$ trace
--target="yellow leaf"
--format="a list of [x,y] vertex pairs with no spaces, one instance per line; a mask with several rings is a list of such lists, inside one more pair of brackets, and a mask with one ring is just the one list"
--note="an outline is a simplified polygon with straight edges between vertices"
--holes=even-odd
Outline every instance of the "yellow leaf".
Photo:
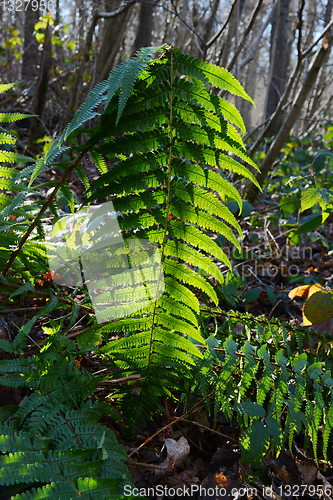
[[296,297],[304,298],[308,298],[315,293],[320,291],[322,289],[322,285],[318,283],[314,284],[308,285],[303,285],[295,288],[290,291],[288,295],[289,299],[293,299]]

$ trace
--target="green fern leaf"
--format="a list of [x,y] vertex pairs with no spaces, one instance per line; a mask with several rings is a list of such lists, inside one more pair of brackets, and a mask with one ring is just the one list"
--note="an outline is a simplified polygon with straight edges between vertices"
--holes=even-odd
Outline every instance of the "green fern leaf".
[[208,80],[210,84],[221,89],[224,89],[249,101],[254,105],[254,103],[244,90],[237,80],[225,69],[219,67],[207,62],[198,60],[192,57],[186,55],[177,49],[175,49],[175,67],[183,74],[197,78],[205,82]]

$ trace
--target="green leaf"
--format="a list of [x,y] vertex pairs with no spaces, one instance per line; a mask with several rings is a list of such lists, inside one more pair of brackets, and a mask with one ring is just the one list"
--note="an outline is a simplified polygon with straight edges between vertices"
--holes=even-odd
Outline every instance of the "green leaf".
[[266,290],[267,296],[269,300],[273,306],[276,304],[277,300],[276,296],[273,291],[270,287],[266,287]]
[[244,402],[236,405],[232,408],[236,411],[242,415],[247,415],[252,417],[256,417],[263,418],[266,416],[266,412],[264,408],[260,405],[257,403],[247,401],[249,402]]
[[266,420],[267,425],[272,441],[273,446],[279,451],[281,450],[283,445],[284,437],[281,425],[280,424],[276,419],[271,417],[267,417]]
[[241,437],[240,442],[240,446],[242,454],[242,460],[244,463],[248,463],[261,460],[268,450],[270,442],[270,430],[264,426],[263,422],[257,421],[245,430]]
[[250,303],[251,303],[258,299],[261,293],[261,289],[259,288],[253,288],[247,291],[246,291],[243,297],[243,302],[247,304]]
[[28,291],[34,292],[34,288],[32,286],[30,282],[28,282],[19,287],[18,289],[11,293],[10,298],[14,297],[15,296],[19,295]]
[[319,203],[320,198],[321,200],[321,195],[320,190],[314,187],[310,187],[312,188],[308,188],[302,193],[301,202],[301,212],[313,207],[314,205]]
[[303,314],[310,324],[319,324],[323,323],[327,321],[333,317],[333,299],[332,292],[321,291],[315,293],[308,298],[304,306]]
[[322,223],[322,216],[320,213],[319,215],[315,214],[314,215],[312,219],[300,225],[294,232],[297,235],[304,233],[307,233],[314,230],[315,229]]
[[292,360],[291,365],[294,371],[299,374],[302,372],[305,367],[307,363],[307,355],[305,352],[297,356],[296,354]]
[[308,367],[307,372],[309,376],[310,377],[314,380],[316,380],[320,377],[323,372],[323,363],[321,362],[316,362],[314,363]]

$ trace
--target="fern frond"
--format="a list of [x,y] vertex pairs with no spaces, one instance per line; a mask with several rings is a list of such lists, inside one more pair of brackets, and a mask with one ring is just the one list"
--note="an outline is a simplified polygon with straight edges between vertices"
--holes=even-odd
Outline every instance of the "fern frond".
[[249,101],[254,105],[253,100],[249,97],[240,84],[227,70],[214,65],[205,61],[200,61],[192,57],[182,53],[179,49],[174,49],[175,53],[175,67],[180,73],[197,78],[205,82],[208,80],[210,84],[221,89],[224,89]]
[[62,143],[68,138],[71,133],[72,133],[80,127],[87,121],[99,115],[95,108],[106,99],[105,93],[108,87],[107,81],[103,81],[95,86],[89,93],[85,102],[76,112],[72,120],[63,132],[58,142],[57,146],[60,148]]
[[12,145],[16,143],[16,138],[14,138],[11,134],[5,133],[1,133],[0,131],[0,144],[10,144]]
[[167,46],[163,45],[159,47],[144,47],[137,52],[134,58],[129,61],[123,63],[115,69],[111,71],[108,82],[109,86],[106,104],[106,108],[110,101],[119,87],[120,87],[119,103],[116,121],[116,126],[118,123],[121,115],[128,99],[133,90],[136,81],[156,52],[160,52]]
[[24,119],[29,117],[33,117],[35,115],[30,115],[19,113],[0,113],[0,123],[9,122],[7,123],[13,122]]
[[8,90],[17,84],[17,82],[15,82],[13,83],[3,84],[2,82],[0,85],[0,93],[1,93]]

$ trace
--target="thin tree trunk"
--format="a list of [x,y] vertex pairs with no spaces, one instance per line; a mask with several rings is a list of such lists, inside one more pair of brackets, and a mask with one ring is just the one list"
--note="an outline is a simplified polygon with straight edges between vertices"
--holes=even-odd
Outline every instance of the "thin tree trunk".
[[[271,75],[267,98],[266,111],[266,118],[269,118],[274,112],[284,92],[286,75],[289,59],[288,28],[288,21],[290,0],[280,0],[278,6],[277,14],[272,24],[271,47]],[[279,124],[279,120],[276,120],[271,130],[272,134],[276,133]]]
[[[97,84],[106,78],[110,72],[114,64],[115,59],[123,39],[124,34],[127,28],[128,22],[132,13],[133,5],[130,6],[130,7],[121,13],[115,18],[105,19],[105,25],[103,37],[97,60],[96,70],[94,84]],[[115,11],[115,7],[120,8],[123,4],[122,0],[113,1],[106,4],[106,12],[110,12]]]
[[151,45],[153,24],[153,5],[149,3],[142,3],[140,9],[139,20],[139,24],[134,43],[132,49],[132,57],[141,47],[146,47]]
[[207,51],[207,43],[211,37],[211,33],[215,22],[216,22],[216,15],[220,2],[220,0],[214,0],[211,10],[210,16],[208,18],[205,24],[203,36],[202,35],[203,41],[203,47],[202,45],[203,54],[199,54],[199,51],[197,51],[196,57],[199,57],[203,59],[206,59]]
[[38,53],[38,46],[37,41],[33,34],[34,30],[34,27],[38,20],[39,14],[39,10],[32,10],[32,5],[30,1],[25,12],[24,29],[24,45],[22,61],[22,71],[21,75],[23,81],[27,83],[31,83],[35,79],[38,74],[38,70],[37,65],[39,60]]
[[30,150],[34,150],[34,143],[43,133],[43,128],[38,118],[41,118],[46,100],[49,80],[49,75],[51,60],[51,54],[52,46],[51,41],[52,31],[50,25],[47,25],[45,31],[45,35],[42,54],[41,53],[39,75],[34,98],[33,109],[33,114],[38,115],[38,117],[32,118],[31,124],[28,137],[28,147]]
[[[320,106],[320,99],[322,95],[326,85],[327,75],[328,71],[327,68],[322,67],[318,80],[317,86],[313,90],[313,96],[307,112],[305,115],[305,122],[303,127],[303,131],[308,127],[306,121],[309,120]],[[324,19],[325,25],[328,24],[331,18],[332,14],[333,1],[331,0],[328,4],[325,13]],[[326,63],[329,56],[329,53],[324,61],[324,65]]]
[[[314,56],[305,79],[295,99],[290,111],[285,120],[279,132],[267,153],[260,166],[260,172],[256,176],[257,181],[261,186],[272,167],[273,163],[279,154],[283,146],[287,140],[290,132],[297,119],[304,104],[315,83],[318,73],[331,49],[333,39],[331,35],[326,35],[320,47]],[[252,184],[247,186],[247,190],[245,196],[248,201],[253,203],[258,193],[258,188]]]

